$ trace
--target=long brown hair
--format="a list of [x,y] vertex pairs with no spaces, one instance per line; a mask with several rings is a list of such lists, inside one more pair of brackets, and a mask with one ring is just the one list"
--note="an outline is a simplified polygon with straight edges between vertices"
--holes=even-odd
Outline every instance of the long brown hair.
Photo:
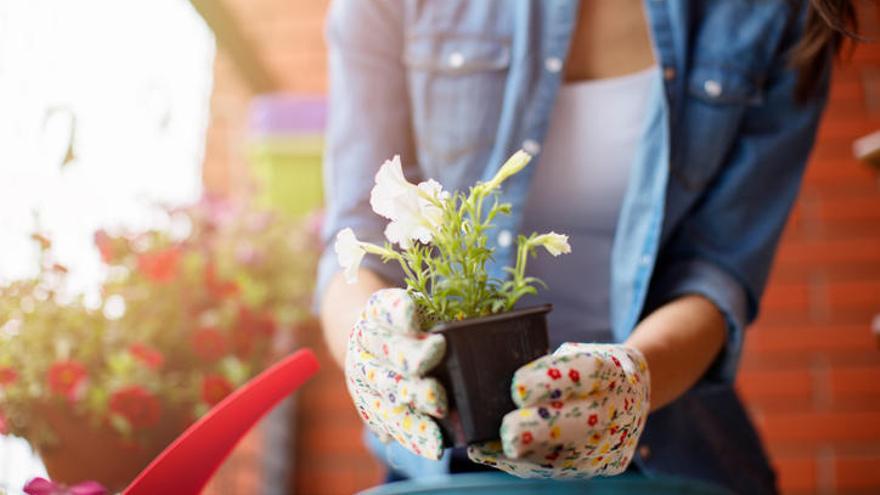
[[796,99],[803,102],[817,95],[819,85],[825,65],[832,56],[838,54],[846,41],[858,41],[862,39],[857,35],[858,24],[855,6],[853,0],[810,0],[807,7],[806,20],[802,37],[793,49],[789,61],[792,67],[799,72],[795,92]]

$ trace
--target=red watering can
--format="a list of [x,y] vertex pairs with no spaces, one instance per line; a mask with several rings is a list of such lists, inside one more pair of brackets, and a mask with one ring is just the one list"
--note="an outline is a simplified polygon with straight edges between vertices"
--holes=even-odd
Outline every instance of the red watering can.
[[245,433],[261,418],[283,399],[295,391],[319,369],[319,364],[311,349],[302,349],[289,356],[257,376],[227,397],[192,425],[145,468],[133,482],[123,491],[123,495],[152,495],[164,493],[173,493],[179,495],[197,495]]

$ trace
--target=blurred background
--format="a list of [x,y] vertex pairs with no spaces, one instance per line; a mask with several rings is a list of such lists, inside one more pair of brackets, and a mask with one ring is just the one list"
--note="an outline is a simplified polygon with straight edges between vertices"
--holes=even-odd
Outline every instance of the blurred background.
[[[325,365],[320,375],[244,440],[214,479],[209,493],[350,493],[380,483],[384,472],[360,444],[361,424],[349,402],[341,376],[324,349],[319,330],[306,314],[307,295],[285,306],[272,297],[290,289],[247,263],[249,248],[283,259],[285,253],[315,253],[311,244],[320,198],[319,165],[327,79],[323,27],[327,0],[150,0],[0,0],[0,285],[11,288],[16,280],[64,281],[57,298],[68,301],[83,293],[82,307],[101,310],[109,336],[126,324],[153,339],[158,350],[176,346],[161,317],[132,315],[138,296],[156,285],[207,294],[196,314],[172,316],[197,337],[206,327],[234,339],[244,311],[263,311],[273,325],[272,352],[245,357],[226,348],[210,367],[199,359],[201,391],[194,408],[211,405],[204,387],[206,377],[218,375],[232,387],[276,356],[303,345],[316,347]],[[758,323],[749,331],[738,385],[766,441],[784,493],[880,493],[880,237],[880,181],[877,168],[868,163],[877,145],[868,139],[854,152],[854,141],[880,129],[880,45],[863,43],[836,70],[829,103],[801,193],[785,233]],[[42,464],[22,439],[9,435],[0,439],[0,488],[15,494],[26,478],[43,473]],[[23,334],[22,321],[39,326],[50,341],[58,324],[27,319],[46,297],[19,289],[5,292],[7,314],[0,312],[0,346]],[[120,383],[139,383],[163,399],[164,375],[147,375],[128,361],[154,362],[128,347],[102,394],[120,390]],[[0,414],[13,399],[12,386],[28,381],[27,370],[6,364],[0,347]],[[872,1],[861,3],[862,34],[875,40],[880,34],[880,12]],[[292,266],[288,279],[306,293],[312,283],[306,266]],[[255,246],[239,246],[241,222],[256,228]],[[179,247],[183,261],[172,282],[165,275]],[[46,342],[48,354],[70,361],[71,351]],[[7,411],[0,430],[15,433],[16,419]],[[99,394],[90,403],[98,411],[112,402]],[[116,410],[132,426],[139,417]],[[254,227],[252,217],[272,224]],[[224,252],[237,253],[224,265]]]

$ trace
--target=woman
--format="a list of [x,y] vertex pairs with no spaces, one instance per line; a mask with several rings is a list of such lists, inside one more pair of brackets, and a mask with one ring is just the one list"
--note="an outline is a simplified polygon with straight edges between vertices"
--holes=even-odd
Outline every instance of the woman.
[[[343,227],[352,227],[360,239],[380,242],[384,225],[369,209],[369,193],[378,165],[398,153],[410,180],[436,179],[451,191],[492,176],[504,159],[519,147],[536,156],[536,163],[505,185],[505,199],[514,204],[514,214],[498,221],[494,245],[499,267],[506,264],[516,232],[555,230],[571,234],[572,254],[545,264],[538,260],[531,271],[552,289],[541,297],[555,305],[549,324],[552,347],[568,342],[558,353],[621,367],[650,401],[650,415],[628,403],[627,437],[610,417],[590,422],[597,442],[591,447],[578,431],[552,431],[548,425],[533,426],[535,434],[558,440],[558,449],[535,454],[525,446],[534,436],[511,418],[500,451],[497,446],[444,453],[440,463],[422,459],[440,454],[431,438],[437,428],[416,402],[406,406],[410,420],[416,417],[423,432],[419,442],[376,447],[397,477],[472,470],[484,463],[521,476],[585,477],[631,470],[704,479],[743,493],[774,493],[776,481],[753,427],[732,387],[745,329],[755,317],[774,251],[797,191],[827,92],[831,57],[855,23],[849,1],[814,0],[808,5],[788,0],[744,1],[628,0],[458,1],[336,0],[329,16],[331,107],[327,154],[328,242]],[[319,284],[324,332],[334,356],[343,364],[347,346],[363,351],[349,332],[369,298],[374,310],[388,310],[400,293],[380,289],[400,285],[400,274],[377,262],[362,268],[357,285],[345,285],[330,249],[322,261]],[[403,439],[402,418],[363,415],[375,434]],[[357,372],[363,352],[349,353],[347,375]],[[358,405],[372,392],[349,387]],[[558,409],[571,408],[575,398],[563,398]],[[541,404],[521,404],[522,416]],[[436,383],[412,376],[421,386],[436,387]]]

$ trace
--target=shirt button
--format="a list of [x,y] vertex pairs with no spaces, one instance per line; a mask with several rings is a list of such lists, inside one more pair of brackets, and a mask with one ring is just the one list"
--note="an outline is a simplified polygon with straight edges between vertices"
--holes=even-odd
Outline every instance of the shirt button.
[[640,457],[644,460],[648,460],[649,459],[651,455],[651,451],[649,446],[644,444],[638,448],[638,453]]
[[557,57],[550,57],[545,60],[545,66],[546,70],[552,73],[558,73],[562,69],[563,63],[561,59]]
[[707,95],[713,98],[717,98],[721,95],[723,90],[721,85],[718,81],[709,79],[705,81],[703,87]]
[[513,236],[510,230],[504,229],[499,232],[497,241],[499,246],[503,248],[507,248],[512,244],[513,240]]
[[676,76],[676,72],[675,68],[671,67],[666,67],[663,71],[663,76],[665,80],[669,81],[673,80]]
[[454,52],[448,56],[448,63],[450,67],[457,68],[461,67],[464,63],[465,59],[463,54],[459,52]]
[[536,141],[531,139],[526,139],[522,144],[522,149],[531,155],[535,155],[539,153],[541,149],[541,145]]

